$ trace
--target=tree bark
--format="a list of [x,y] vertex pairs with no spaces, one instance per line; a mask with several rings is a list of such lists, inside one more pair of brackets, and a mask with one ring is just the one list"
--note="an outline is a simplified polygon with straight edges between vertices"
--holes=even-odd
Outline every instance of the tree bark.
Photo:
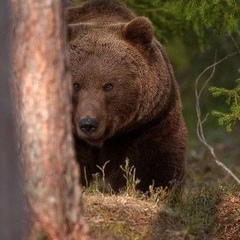
[[13,49],[14,83],[16,102],[18,113],[18,125],[21,147],[21,155],[24,171],[26,192],[32,216],[33,228],[31,239],[37,239],[36,231],[49,239],[88,239],[86,226],[82,218],[81,199],[81,189],[79,183],[79,170],[76,164],[73,148],[71,130],[70,75],[67,70],[66,43],[64,35],[63,12],[60,0],[12,0],[13,10],[15,18],[14,25],[14,44]]
[[23,209],[23,195],[21,191],[21,185],[19,173],[19,158],[17,152],[17,145],[12,102],[10,92],[10,73],[11,69],[10,58],[10,9],[7,0],[0,0],[0,74],[0,240],[10,240],[14,239],[21,240],[24,232],[24,217],[26,214]]

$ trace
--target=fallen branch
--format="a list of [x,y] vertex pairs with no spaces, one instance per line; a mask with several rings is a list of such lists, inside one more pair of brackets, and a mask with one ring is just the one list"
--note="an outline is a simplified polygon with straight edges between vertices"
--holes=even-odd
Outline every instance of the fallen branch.
[[[195,83],[195,93],[196,103],[197,123],[197,135],[200,141],[206,146],[216,163],[226,171],[230,176],[234,178],[239,185],[240,185],[240,179],[223,163],[219,160],[215,153],[215,151],[213,147],[206,141],[203,129],[203,124],[206,120],[208,116],[207,114],[202,121],[202,118],[200,104],[200,98],[205,88],[214,75],[215,71],[217,65],[231,57],[237,54],[238,54],[237,50],[235,53],[229,54],[223,58],[216,62],[217,54],[215,54],[215,59],[213,64],[204,69],[200,75],[196,78]],[[198,91],[198,86],[199,82],[202,77],[208,70],[212,70],[211,71],[210,75],[204,83],[202,87]]]

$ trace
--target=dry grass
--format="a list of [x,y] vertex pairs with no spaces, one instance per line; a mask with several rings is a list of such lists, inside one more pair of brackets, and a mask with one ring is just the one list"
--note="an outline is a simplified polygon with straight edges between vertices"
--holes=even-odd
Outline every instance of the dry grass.
[[219,223],[219,227],[215,238],[217,240],[239,240],[240,238],[240,193],[238,196],[228,195],[221,195],[219,199],[219,202],[216,208],[217,223]]
[[[96,190],[96,185],[92,185],[83,193],[83,200],[85,213],[85,217],[89,225],[90,232],[94,239],[115,240],[190,240],[198,239],[201,240],[207,239],[218,240],[235,240],[240,239],[240,199],[239,186],[234,186],[230,178],[211,161],[207,161],[207,156],[196,157],[195,155],[189,159],[188,171],[185,188],[179,200],[173,204],[169,197],[166,197],[166,192],[160,190],[149,198],[138,193],[130,185],[130,191],[115,195],[103,194]],[[234,164],[236,172],[239,172],[239,166]]]
[[99,193],[84,193],[84,200],[85,217],[89,225],[91,234],[94,239],[118,240],[132,239],[136,240],[141,239],[148,240],[163,240],[167,239],[171,240],[190,239],[210,239],[223,240],[227,239],[235,240],[240,239],[239,235],[240,231],[240,203],[239,196],[233,196],[221,190],[210,191],[205,189],[200,192],[196,192],[184,198],[172,208],[162,203],[155,203],[150,200],[142,200],[138,198],[124,195],[103,195]]
[[105,196],[98,194],[85,194],[83,199],[85,204],[84,206],[85,212],[85,216],[90,226],[91,232],[95,239],[143,239],[143,236],[146,236],[149,229],[154,216],[157,214],[158,208],[157,204],[150,203],[146,201],[140,200],[134,197],[120,196]]

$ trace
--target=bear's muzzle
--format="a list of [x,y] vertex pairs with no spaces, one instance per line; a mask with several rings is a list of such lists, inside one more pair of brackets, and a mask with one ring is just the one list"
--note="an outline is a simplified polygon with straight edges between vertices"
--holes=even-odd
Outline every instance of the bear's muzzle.
[[79,121],[79,127],[82,132],[86,134],[90,134],[94,133],[97,129],[98,128],[98,124],[97,120],[89,117],[85,118],[84,118]]

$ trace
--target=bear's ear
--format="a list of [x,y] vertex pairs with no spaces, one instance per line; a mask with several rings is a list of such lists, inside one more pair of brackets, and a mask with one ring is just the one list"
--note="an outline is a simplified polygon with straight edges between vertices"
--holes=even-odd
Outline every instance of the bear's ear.
[[147,44],[151,42],[153,37],[153,26],[151,22],[148,18],[144,17],[139,17],[135,18],[123,26],[122,31],[124,38],[132,42],[139,44]]

